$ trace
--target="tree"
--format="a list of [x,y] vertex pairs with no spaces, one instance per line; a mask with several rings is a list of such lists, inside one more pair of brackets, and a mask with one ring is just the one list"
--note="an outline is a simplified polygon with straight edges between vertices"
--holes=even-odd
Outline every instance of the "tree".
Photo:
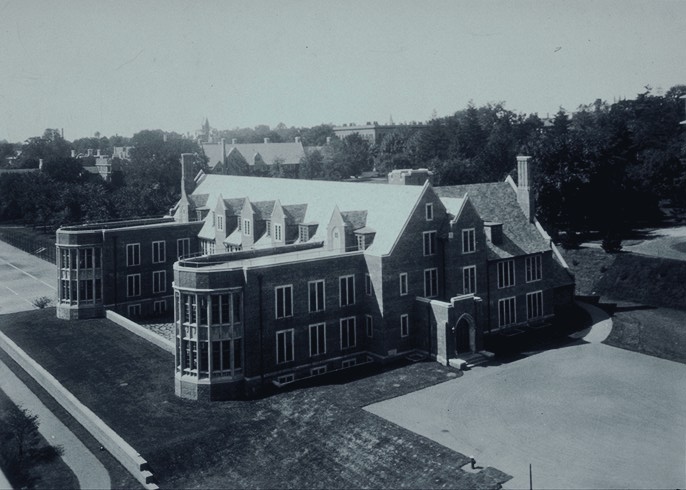
[[299,177],[303,179],[320,179],[323,175],[323,166],[324,158],[321,151],[315,150],[305,154],[300,160]]

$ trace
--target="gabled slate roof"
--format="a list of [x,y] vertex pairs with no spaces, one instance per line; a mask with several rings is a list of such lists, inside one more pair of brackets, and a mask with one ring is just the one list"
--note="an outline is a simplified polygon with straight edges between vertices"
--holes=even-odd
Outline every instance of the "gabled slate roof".
[[336,206],[343,210],[363,210],[367,213],[365,225],[376,230],[375,240],[365,252],[376,255],[384,255],[390,253],[408,218],[414,210],[421,196],[426,192],[427,186],[380,185],[375,184],[319,181],[220,175],[210,174],[197,186],[193,194],[208,195],[208,202],[211,207],[220,195],[237,199],[248,197],[251,202],[270,201],[279,201],[296,223],[315,223],[319,225],[310,241],[326,241],[327,227]]
[[[296,142],[274,143],[241,143],[233,144],[225,142],[225,154],[227,155],[234,150],[241,154],[246,161],[251,166],[255,164],[255,158],[257,154],[265,164],[272,165],[278,160],[282,160],[284,164],[299,164],[302,157],[306,156],[302,143]],[[221,162],[222,156],[221,148],[222,142],[217,143],[203,143],[202,146],[206,156],[208,157],[208,165],[213,169]]]
[[358,230],[366,226],[367,213],[366,209],[362,211],[345,211],[341,212],[342,217],[346,223],[351,226],[352,231]]
[[503,182],[435,187],[434,190],[441,199],[447,198],[445,204],[448,209],[454,208],[457,203],[451,200],[457,198],[465,198],[469,199],[482,219],[486,222],[497,222],[503,224],[503,239],[501,244],[494,244],[488,241],[489,251],[489,259],[499,259],[551,250],[549,242],[543,237],[534,224],[529,222],[522,210],[517,200],[516,191],[508,181]]
[[254,211],[257,217],[262,220],[269,220],[273,211],[275,204],[275,200],[265,201],[255,202],[251,203]]

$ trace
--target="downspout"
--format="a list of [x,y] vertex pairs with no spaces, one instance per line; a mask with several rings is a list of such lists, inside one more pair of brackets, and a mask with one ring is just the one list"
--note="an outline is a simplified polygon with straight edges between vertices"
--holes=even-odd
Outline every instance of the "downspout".
[[262,275],[257,273],[258,285],[258,302],[259,308],[258,315],[259,337],[260,365],[260,371],[261,387],[264,387],[264,371],[263,328],[262,303]]

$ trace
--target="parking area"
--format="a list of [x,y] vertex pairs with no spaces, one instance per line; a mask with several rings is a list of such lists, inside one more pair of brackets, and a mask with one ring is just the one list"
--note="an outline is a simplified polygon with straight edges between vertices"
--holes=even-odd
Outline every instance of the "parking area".
[[464,454],[473,455],[480,466],[494,466],[515,477],[505,484],[504,488],[529,488],[529,464],[532,464],[533,488],[577,489],[582,488],[685,488],[686,481],[686,365],[636,353],[598,343],[581,343],[545,352],[499,366],[477,367],[458,379],[366,407],[368,411]]
[[54,304],[56,297],[56,269],[55,265],[18,249],[0,240],[0,314],[10,313],[35,309],[32,303],[34,299],[44,296],[51,298]]

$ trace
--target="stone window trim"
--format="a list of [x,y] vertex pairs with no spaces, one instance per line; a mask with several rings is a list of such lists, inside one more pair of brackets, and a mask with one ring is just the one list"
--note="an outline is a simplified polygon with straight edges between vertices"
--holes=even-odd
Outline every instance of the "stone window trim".
[[400,333],[401,337],[408,337],[409,335],[409,315],[407,314],[402,314],[400,317]]
[[498,289],[501,289],[509,287],[515,286],[516,282],[515,277],[515,263],[514,259],[507,259],[497,263],[497,285]]
[[340,336],[341,348],[342,350],[352,348],[356,346],[356,317],[347,317],[340,319]]
[[283,285],[275,287],[275,318],[278,319],[293,317],[293,284],[289,285]]
[[166,270],[162,270],[158,271],[152,271],[152,280],[153,286],[152,284],[153,293],[166,293],[167,289],[166,278]]
[[139,266],[141,262],[140,249],[140,243],[131,243],[126,245],[126,259],[127,267]]
[[365,315],[365,326],[366,336],[369,338],[373,338],[373,319],[372,315]]
[[365,293],[368,297],[373,295],[373,287],[370,274],[366,273],[365,274]]
[[152,263],[155,264],[162,263],[166,262],[166,241],[152,241]]
[[474,253],[476,250],[476,239],[475,228],[470,228],[468,229],[462,229],[462,254]]
[[422,233],[423,239],[423,256],[431,256],[436,254],[436,244],[437,244],[436,240],[437,232],[434,230],[430,231],[426,231]]
[[313,357],[326,354],[326,323],[310,324],[308,328],[309,332],[309,342],[310,340],[309,351],[310,357]]
[[181,258],[190,254],[190,238],[178,238],[177,241],[177,258]]
[[284,330],[276,331],[276,363],[280,364],[294,361],[294,329],[288,329]]
[[308,283],[308,307],[310,313],[322,311],[326,311],[326,289],[325,280],[321,279],[320,280],[310,281]]
[[529,320],[541,318],[543,317],[543,291],[539,290],[526,294],[527,312],[527,319]]
[[526,282],[528,283],[542,280],[542,254],[537,254],[535,255],[527,256],[525,259],[525,270]]
[[437,268],[430,268],[424,270],[424,297],[430,298],[438,296],[438,272]]
[[274,232],[274,240],[279,242],[283,241],[282,226],[280,223],[275,223],[273,224]]
[[126,289],[128,298],[135,297],[139,297],[141,294],[141,273],[131,274],[127,275],[127,287]]
[[516,323],[516,297],[511,297],[505,298],[498,300],[498,322],[499,328],[507,327]]
[[251,234],[251,221],[247,219],[244,219],[243,222],[243,234],[247,236],[250,236]]
[[477,265],[471,265],[463,267],[463,294],[476,294],[477,290]]
[[400,296],[404,296],[408,294],[408,273],[404,272],[399,274],[399,292]]
[[425,206],[425,217],[426,221],[432,221],[434,218],[434,214],[433,203],[426,203]]
[[344,276],[339,276],[339,306],[343,307],[344,306],[355,305],[355,286],[354,275],[348,275]]

